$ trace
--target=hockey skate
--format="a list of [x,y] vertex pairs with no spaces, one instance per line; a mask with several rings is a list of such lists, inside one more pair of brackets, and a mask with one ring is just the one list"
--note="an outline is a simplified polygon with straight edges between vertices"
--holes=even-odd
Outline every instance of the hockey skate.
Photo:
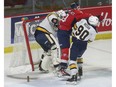
[[41,72],[48,73],[49,71],[48,70],[44,70],[41,66],[42,61],[40,61],[39,65],[39,69]]
[[[42,67],[41,68],[42,60],[40,60],[39,64],[38,68],[39,66],[39,70],[44,72],[45,71]],[[42,54],[41,57],[41,59],[43,59],[45,55],[46,54]]]
[[81,78],[83,75],[83,71],[82,67],[79,67],[78,71],[78,75],[77,79],[80,80],[81,80]]
[[59,77],[66,76],[70,76],[70,74],[65,70],[67,69],[61,66],[57,67],[59,68],[57,72],[57,76]]
[[72,77],[68,79],[67,80],[67,84],[71,84],[76,85],[78,81],[80,81],[83,74],[83,72],[82,67],[79,67],[78,72],[76,75],[72,75]]
[[[43,61],[45,59],[47,60],[48,59],[48,57],[46,57],[46,53],[45,52],[41,55],[41,60],[39,61],[39,66],[38,67],[41,72],[45,72],[45,73],[48,73],[50,71],[46,70],[44,68],[46,68],[44,67],[44,68],[42,67],[42,63],[45,62],[44,64],[46,63],[46,61]],[[46,57],[46,58],[45,57]]]
[[77,73],[76,75],[72,75],[72,77],[66,80],[68,81],[65,83],[75,85],[77,84]]
[[82,57],[77,59],[78,71],[78,75],[77,79],[80,80],[81,80],[81,78],[83,75],[83,58]]

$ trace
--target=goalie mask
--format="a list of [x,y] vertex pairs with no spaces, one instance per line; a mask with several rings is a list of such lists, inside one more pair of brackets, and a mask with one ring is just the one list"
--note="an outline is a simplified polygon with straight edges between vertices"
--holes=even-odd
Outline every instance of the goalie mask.
[[54,12],[51,13],[51,14],[47,16],[49,23],[56,32],[58,29],[59,28],[57,28],[59,23],[59,19],[56,13]]
[[59,21],[57,18],[54,18],[51,20],[54,26],[57,27],[58,27]]

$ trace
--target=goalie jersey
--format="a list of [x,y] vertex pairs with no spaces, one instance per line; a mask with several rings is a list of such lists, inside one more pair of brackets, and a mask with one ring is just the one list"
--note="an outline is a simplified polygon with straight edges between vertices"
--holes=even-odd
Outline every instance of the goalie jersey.
[[93,26],[88,23],[86,19],[83,19],[81,20],[75,24],[72,30],[72,36],[75,37],[79,40],[86,41],[94,41],[95,37],[97,33],[96,27]]
[[35,36],[41,31],[42,32],[50,34],[51,33],[55,36],[56,36],[56,32],[57,28],[58,27],[54,26],[53,19],[57,19],[55,20],[58,21],[58,15],[54,12],[50,12],[52,13],[49,13],[46,17],[39,25],[36,29]]

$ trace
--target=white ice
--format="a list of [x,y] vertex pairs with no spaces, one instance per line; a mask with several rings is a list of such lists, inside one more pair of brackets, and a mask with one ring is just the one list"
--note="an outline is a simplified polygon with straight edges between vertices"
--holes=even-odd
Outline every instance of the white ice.
[[[112,87],[112,40],[110,39],[108,40],[98,40],[93,42],[89,44],[88,43],[88,48],[83,56],[84,60],[84,74],[81,81],[79,81],[77,85],[72,85],[66,84],[65,78],[61,78],[55,77],[53,73],[48,73],[34,72],[33,75],[30,74],[30,79],[31,77],[31,76],[36,77],[32,79],[31,78],[29,82],[27,82],[27,79],[20,79],[8,77],[7,78],[6,73],[5,71],[4,81],[4,87]],[[11,54],[5,54],[5,70],[9,67],[6,66],[10,63],[7,61],[9,61]]]

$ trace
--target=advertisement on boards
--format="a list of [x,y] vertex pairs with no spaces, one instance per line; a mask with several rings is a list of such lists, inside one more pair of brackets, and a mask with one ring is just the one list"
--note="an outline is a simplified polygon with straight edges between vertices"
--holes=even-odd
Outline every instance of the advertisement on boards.
[[100,6],[102,7],[97,7],[83,8],[82,10],[83,12],[90,13],[93,15],[97,15],[95,16],[100,15],[101,15],[103,19],[103,21],[99,24],[98,28],[98,32],[107,31],[111,31],[112,29],[112,6]]
[[[19,28],[23,26],[21,25],[19,23],[19,25],[17,24],[18,27],[20,25],[20,27],[15,28],[15,23],[23,21],[22,20],[22,18],[28,18],[29,19],[40,18],[44,17],[48,14],[42,14],[40,15],[35,15],[27,16],[15,17],[11,18],[11,44],[14,43],[14,34],[18,34],[16,36],[20,35],[20,34],[22,31],[23,30]],[[32,21],[34,22],[30,22],[28,25],[28,36],[30,41],[32,41],[34,39],[33,36],[34,31],[36,27],[40,22],[41,21]],[[15,30],[16,29],[18,30]],[[15,33],[15,31],[16,31],[16,32]]]

